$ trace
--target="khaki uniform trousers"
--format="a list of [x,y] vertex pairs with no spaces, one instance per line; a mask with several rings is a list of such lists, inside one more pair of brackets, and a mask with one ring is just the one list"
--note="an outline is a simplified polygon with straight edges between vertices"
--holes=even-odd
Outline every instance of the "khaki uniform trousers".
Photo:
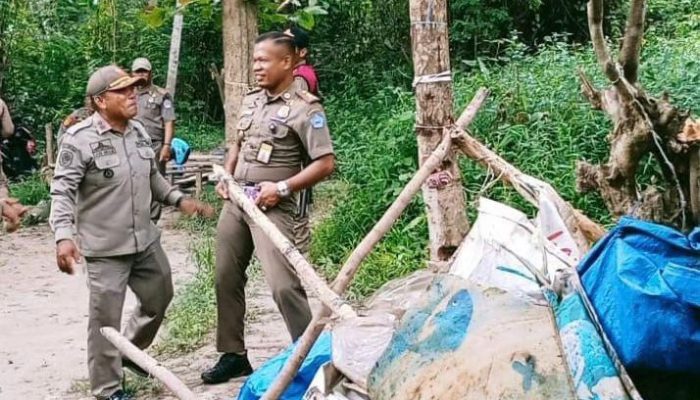
[[[152,142],[152,147],[155,153],[156,165],[161,175],[165,178],[166,166],[166,162],[159,162],[160,154],[163,147],[163,142],[156,142]],[[161,216],[162,210],[162,204],[159,202],[154,200],[151,204],[151,219],[156,226]]]
[[[216,255],[216,290],[218,314],[217,341],[217,350],[226,353],[245,353],[244,332],[244,320],[246,308],[244,291],[247,280],[246,270],[254,250],[261,263],[265,279],[271,289],[273,298],[294,341],[301,336],[312,318],[306,293],[293,267],[260,228],[256,226],[239,206],[227,200],[221,213],[217,228]],[[294,236],[296,204],[293,197],[282,200],[280,204],[266,211],[266,215],[290,241],[294,241]]]
[[122,313],[127,285],[135,293],[138,303],[123,333],[135,346],[144,349],[152,343],[160,326],[173,294],[173,290],[170,265],[159,239],[143,252],[129,255],[110,257],[86,257],[89,294],[88,353],[88,363],[91,391],[97,398],[106,398],[121,387],[122,367],[120,352],[100,334],[100,327],[111,327],[120,330]]

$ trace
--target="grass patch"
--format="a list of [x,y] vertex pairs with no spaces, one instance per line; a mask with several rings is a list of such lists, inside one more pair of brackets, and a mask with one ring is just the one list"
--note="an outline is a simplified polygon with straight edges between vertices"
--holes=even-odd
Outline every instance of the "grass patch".
[[49,201],[50,199],[49,185],[44,180],[40,173],[36,173],[17,182],[13,182],[9,184],[11,196],[18,199],[23,205],[35,205],[42,201]]

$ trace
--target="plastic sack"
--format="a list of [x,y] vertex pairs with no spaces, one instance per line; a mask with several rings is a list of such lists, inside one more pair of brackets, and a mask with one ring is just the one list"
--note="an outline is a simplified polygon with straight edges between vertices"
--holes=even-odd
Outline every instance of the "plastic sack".
[[[303,363],[297,375],[287,389],[280,398],[280,400],[296,400],[301,399],[309,386],[319,368],[331,359],[331,332],[323,332],[313,346],[307,357]],[[296,344],[293,344],[281,353],[269,360],[253,373],[245,382],[239,393],[238,400],[256,400],[262,397],[265,392],[279,374],[287,360],[292,353]]]
[[333,327],[332,346],[332,357],[334,366],[352,381],[363,387],[367,387],[367,379],[372,369],[390,342],[395,330],[396,319],[394,315],[386,313],[373,313],[366,316],[360,316],[340,321]]
[[591,251],[579,266],[582,282],[607,334],[628,370],[636,369],[700,374],[700,228],[696,228],[689,237],[669,227],[625,217]]

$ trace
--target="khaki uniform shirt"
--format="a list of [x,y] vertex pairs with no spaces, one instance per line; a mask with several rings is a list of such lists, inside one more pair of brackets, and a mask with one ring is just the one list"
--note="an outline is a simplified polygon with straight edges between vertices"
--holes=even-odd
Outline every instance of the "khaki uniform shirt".
[[312,161],[334,152],[324,110],[317,97],[293,83],[287,90],[276,96],[270,97],[265,90],[259,89],[253,90],[244,98],[237,127],[240,150],[233,178],[240,182],[282,181],[289,178],[301,171],[303,162],[307,159]]
[[8,108],[5,102],[0,98],[0,137],[7,137],[11,136],[14,132],[15,128]]
[[145,127],[148,134],[154,143],[161,143],[164,139],[164,123],[172,121],[176,119],[174,106],[171,95],[164,89],[154,85],[151,85],[139,90],[137,94],[138,98],[138,114],[135,119],[141,122]]
[[184,195],[172,187],[157,171],[154,152],[151,147],[151,141],[142,125],[136,121],[129,121],[125,134],[117,134],[99,114],[95,113],[89,118],[69,128],[61,140],[57,162],[51,188],[52,199],[50,223],[55,233],[56,241],[73,238],[75,225],[82,253],[87,256],[104,257],[138,253],[143,251],[159,237],[159,231],[150,219],[151,199],[173,205]]

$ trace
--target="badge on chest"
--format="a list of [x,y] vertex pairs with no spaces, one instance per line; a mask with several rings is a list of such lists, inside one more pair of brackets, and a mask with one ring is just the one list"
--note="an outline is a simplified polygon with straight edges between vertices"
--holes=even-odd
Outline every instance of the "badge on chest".
[[265,142],[261,144],[256,157],[257,161],[262,162],[260,163],[268,164],[269,162],[274,148],[272,144],[268,142]]

